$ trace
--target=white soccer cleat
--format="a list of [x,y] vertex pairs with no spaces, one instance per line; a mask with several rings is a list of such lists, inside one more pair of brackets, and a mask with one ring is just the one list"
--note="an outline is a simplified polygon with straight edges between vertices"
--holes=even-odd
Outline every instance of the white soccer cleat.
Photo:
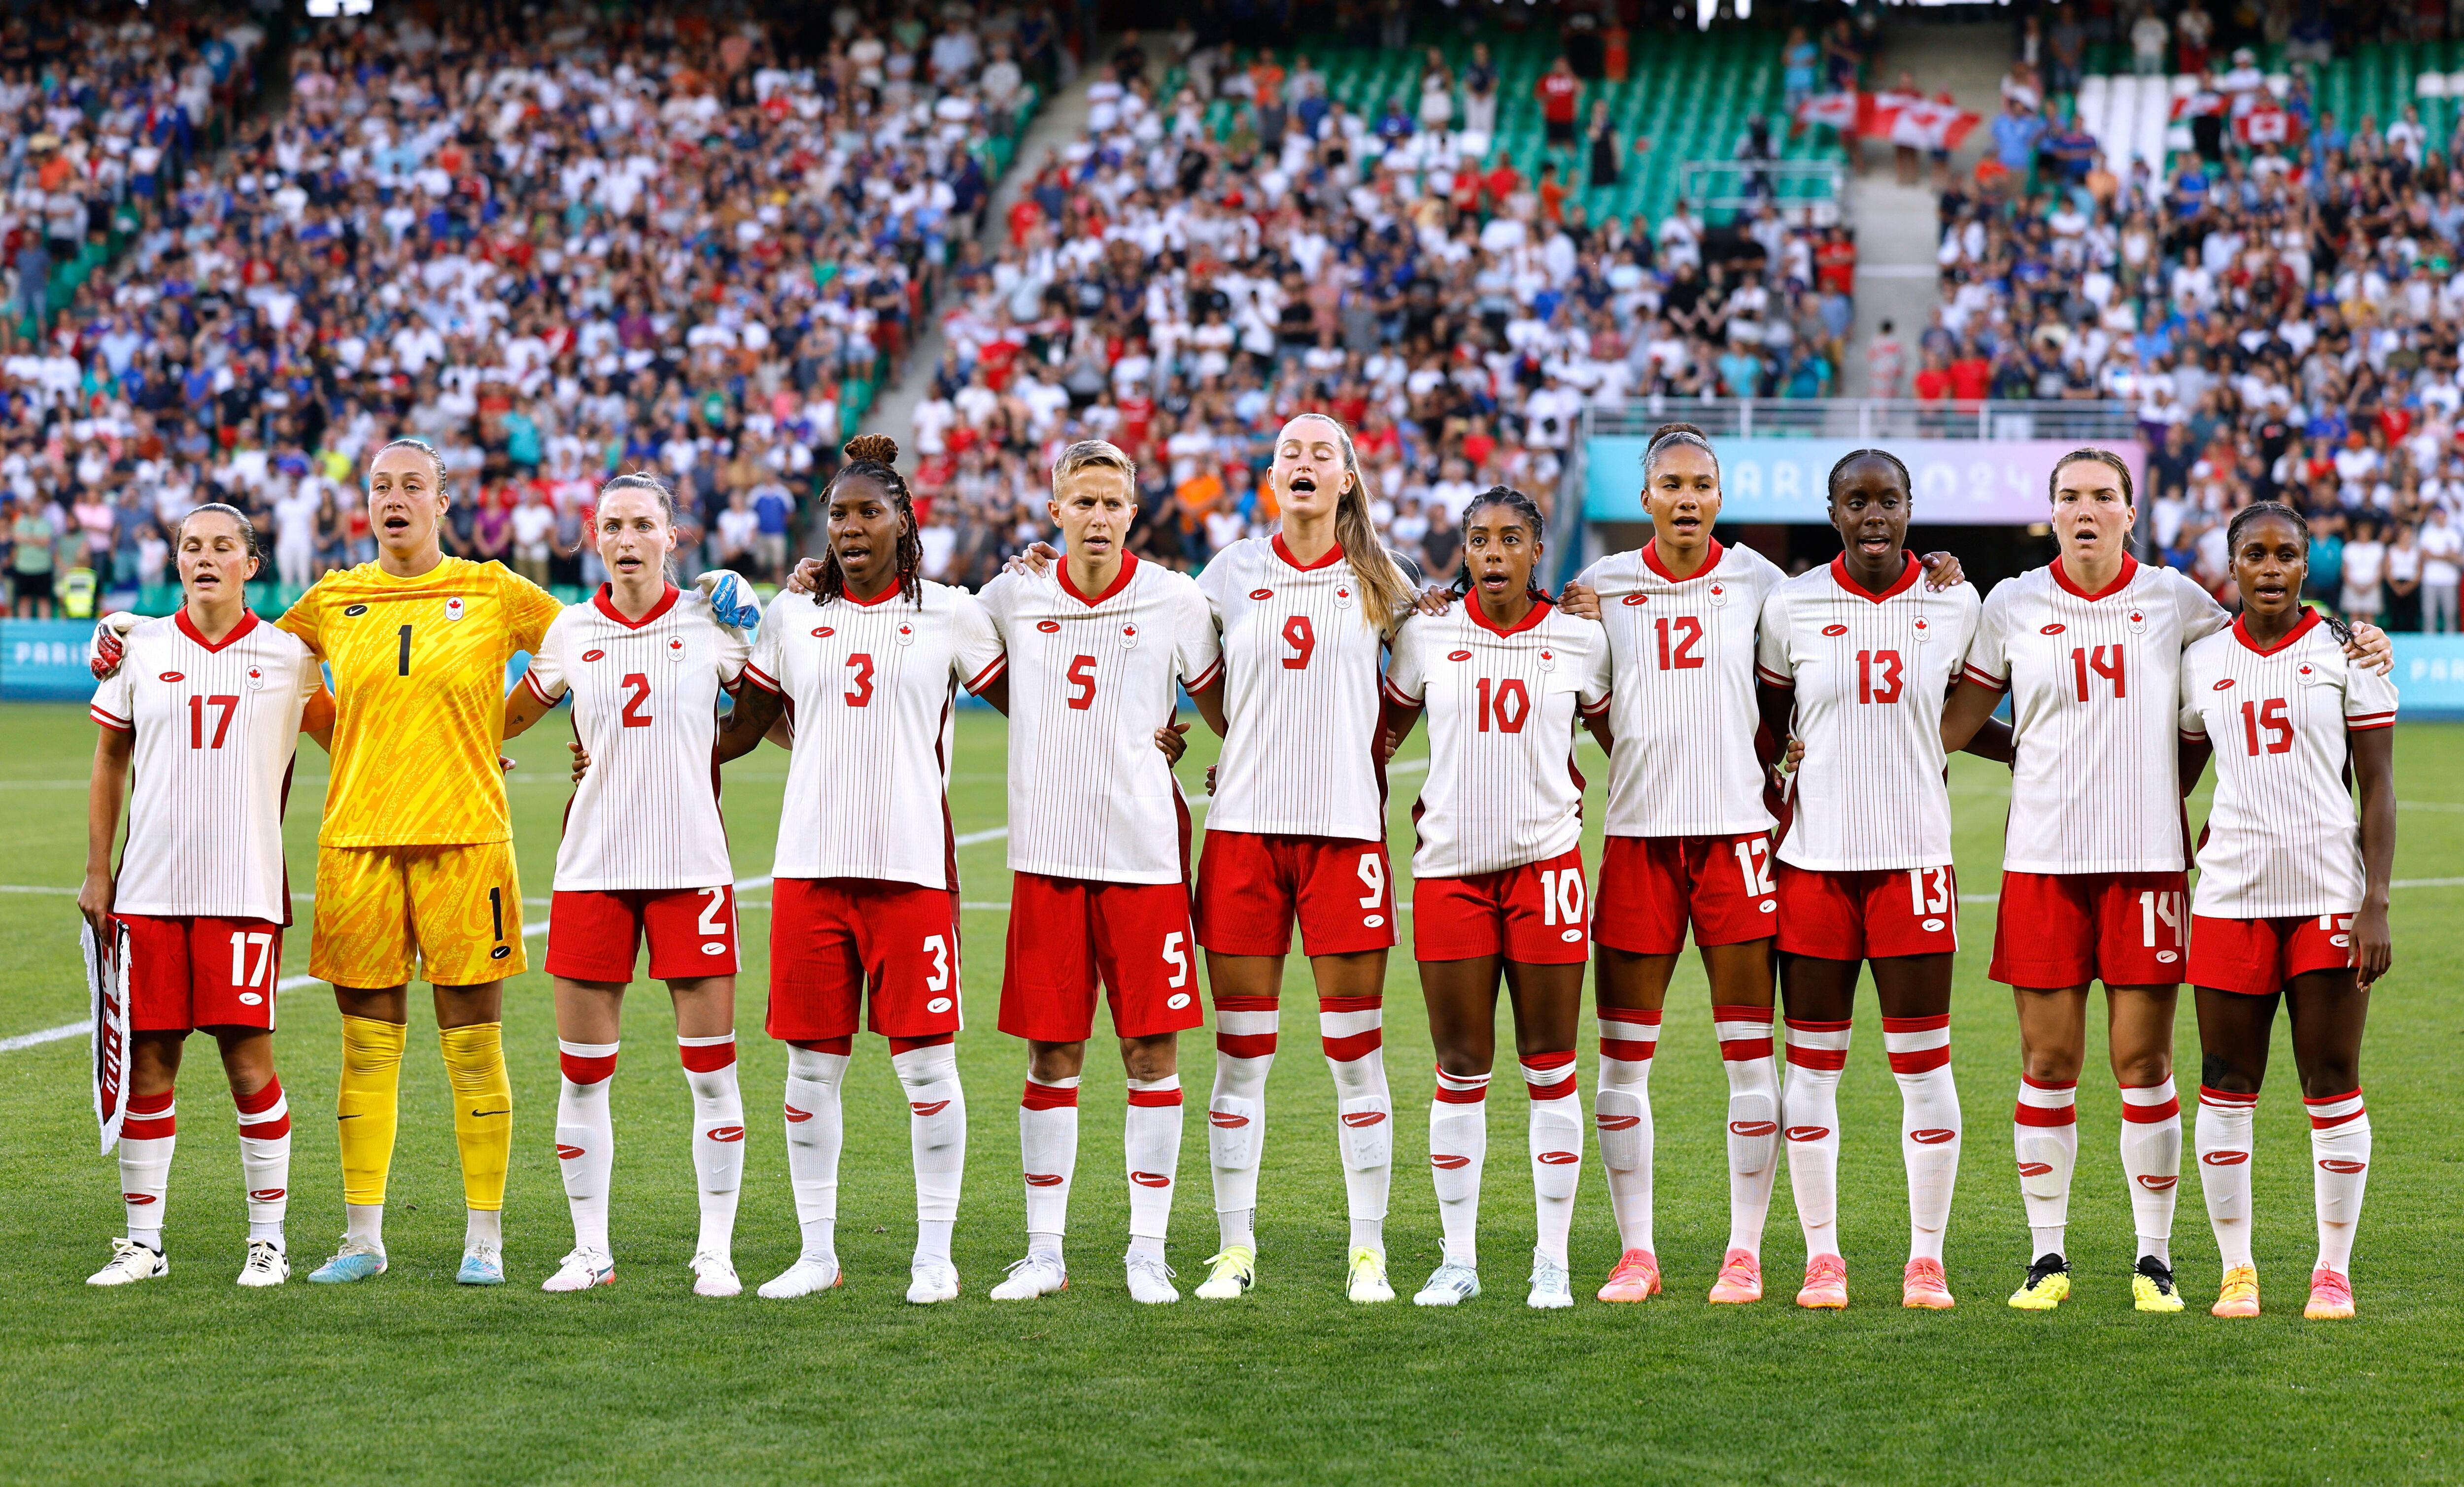
[[1573,1306],[1570,1272],[1567,1268],[1535,1250],[1527,1304],[1533,1309],[1562,1309]]
[[944,1260],[928,1260],[911,1266],[911,1284],[906,1294],[909,1302],[916,1304],[933,1304],[956,1300],[960,1293],[959,1278],[954,1265]]
[[580,1292],[615,1283],[613,1259],[606,1252],[576,1248],[564,1257],[559,1270],[541,1284],[542,1291],[552,1293]]
[[784,1272],[758,1288],[758,1296],[766,1299],[793,1299],[838,1287],[843,1278],[839,1262],[834,1255],[819,1257],[802,1257]]
[[280,1286],[290,1278],[291,1269],[284,1247],[278,1240],[253,1239],[249,1242],[247,1258],[235,1280],[238,1285],[252,1288]]
[[1246,1294],[1255,1284],[1256,1255],[1253,1246],[1229,1245],[1208,1259],[1208,1278],[1197,1287],[1195,1293],[1199,1299],[1214,1301],[1237,1299]]
[[695,1295],[712,1298],[729,1298],[740,1295],[743,1288],[736,1269],[728,1257],[702,1252],[695,1255],[689,1267],[695,1278],[693,1289]]
[[1375,1303],[1392,1301],[1396,1296],[1387,1276],[1386,1258],[1382,1254],[1364,1246],[1355,1245],[1350,1250],[1348,1271],[1348,1298],[1354,1303]]
[[1452,1307],[1481,1295],[1482,1288],[1474,1267],[1447,1260],[1439,1266],[1413,1299],[1416,1305]]
[[167,1276],[168,1268],[167,1258],[162,1253],[121,1236],[113,1240],[114,1250],[112,1260],[88,1279],[87,1284],[97,1286],[117,1286]]
[[1068,1282],[1066,1267],[1060,1257],[1043,1252],[1032,1252],[1009,1267],[1007,1277],[988,1293],[995,1301],[1017,1301],[1031,1300],[1067,1289]]
[[1144,1304],[1175,1304],[1181,1297],[1172,1282],[1176,1273],[1160,1257],[1132,1252],[1125,1256],[1127,1283],[1133,1301]]

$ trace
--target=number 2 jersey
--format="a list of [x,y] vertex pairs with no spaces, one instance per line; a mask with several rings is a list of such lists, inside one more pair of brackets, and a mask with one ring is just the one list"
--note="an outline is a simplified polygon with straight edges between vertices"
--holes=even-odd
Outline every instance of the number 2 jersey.
[[303,709],[324,685],[318,662],[299,640],[248,613],[219,645],[208,644],[182,608],[172,617],[143,621],[126,634],[123,665],[98,687],[89,712],[102,727],[134,734],[127,837],[117,877],[115,910],[131,915],[246,918],[286,924],[290,918],[281,822]]
[[1595,715],[1610,706],[1612,663],[1601,624],[1567,615],[1543,600],[1511,630],[1495,627],[1468,596],[1442,616],[1418,616],[1396,637],[1385,689],[1400,707],[1425,707],[1430,742],[1429,770],[1414,812],[1418,842],[1411,868],[1416,879],[1466,877],[1547,861],[1579,846],[1582,782],[1573,760],[1575,717]]
[[1173,720],[1181,685],[1196,692],[1211,684],[1221,670],[1221,649],[1206,599],[1193,579],[1125,554],[1117,579],[1103,594],[1086,596],[1070,582],[1065,561],[1043,575],[1005,574],[987,583],[979,597],[1009,661],[1008,863],[1014,871],[1097,882],[1160,884],[1184,882],[1191,817],[1169,763],[1155,746],[1152,733]]
[[782,590],[766,609],[744,676],[785,698],[794,739],[772,873],[781,878],[885,880],[956,891],[957,885],[946,794],[957,688],[979,692],[1001,674],[1004,658],[999,638],[979,601],[962,589],[918,579],[919,600],[911,601],[895,586],[869,604],[844,595],[817,603],[813,596]]
[[639,622],[625,619],[605,583],[589,601],[568,607],[552,623],[522,681],[535,696],[551,705],[570,693],[573,730],[592,761],[567,807],[553,886],[563,891],[695,888],[732,883],[734,875],[718,804],[718,776],[714,762],[717,697],[736,684],[747,662],[752,642],[718,624],[703,596],[668,585],[660,601]]
[[2353,796],[2345,781],[2350,733],[2393,726],[2398,694],[2387,676],[2348,664],[2334,631],[2309,610],[2289,636],[2269,651],[2256,648],[2240,621],[2196,643],[2183,655],[2179,699],[2181,731],[2186,737],[2208,737],[2218,778],[2197,860],[2200,875],[2191,905],[2195,918],[2250,919],[2354,913],[2364,901],[2365,880]]
[[1940,725],[1947,686],[1966,657],[1978,619],[1981,601],[1969,583],[1935,592],[1923,582],[1923,567],[1910,556],[1897,580],[1876,595],[1849,579],[1843,558],[1781,581],[1766,602],[1761,621],[1757,669],[1771,686],[1794,687],[1794,733],[1804,743],[1792,824],[1777,852],[1781,861],[1801,868],[1841,872],[1940,866],[1954,861]]

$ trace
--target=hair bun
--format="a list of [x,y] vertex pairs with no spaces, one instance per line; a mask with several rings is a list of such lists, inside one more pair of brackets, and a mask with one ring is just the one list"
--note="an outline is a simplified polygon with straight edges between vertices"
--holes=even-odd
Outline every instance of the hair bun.
[[858,435],[847,441],[842,452],[849,461],[869,461],[893,466],[900,451],[894,438],[885,434],[870,433]]
[[1708,436],[1703,428],[1690,423],[1670,423],[1660,426],[1652,434],[1649,442],[1655,444],[1673,435],[1689,435],[1708,441]]

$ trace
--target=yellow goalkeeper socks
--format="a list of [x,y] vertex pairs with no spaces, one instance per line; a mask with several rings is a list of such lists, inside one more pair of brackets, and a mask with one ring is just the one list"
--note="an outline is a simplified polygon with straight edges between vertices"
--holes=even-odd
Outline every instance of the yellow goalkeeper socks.
[[338,1131],[346,1202],[355,1206],[383,1205],[397,1131],[400,1073],[406,1036],[406,1025],[342,1016],[342,1057],[338,1104]]
[[439,1030],[439,1040],[453,1096],[455,1129],[469,1210],[500,1211],[510,1158],[512,1096],[501,1046],[501,1023],[490,1022]]

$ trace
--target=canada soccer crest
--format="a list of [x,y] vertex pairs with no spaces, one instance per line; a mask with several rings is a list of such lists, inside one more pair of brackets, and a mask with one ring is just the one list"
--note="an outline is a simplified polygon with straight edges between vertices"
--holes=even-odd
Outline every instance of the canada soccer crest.
[[1120,644],[1123,648],[1133,648],[1138,644],[1138,627],[1133,623],[1123,623]]
[[1348,609],[1353,606],[1354,601],[1349,584],[1338,584],[1333,593],[1333,601],[1339,607]]
[[445,605],[445,618],[449,621],[458,621],[464,617],[464,602],[459,597],[447,599]]
[[894,642],[901,645],[913,645],[916,637],[912,623],[903,623],[897,626],[894,635]]
[[682,663],[686,657],[686,645],[680,637],[671,637],[667,644],[667,653],[671,662]]
[[1728,601],[1725,583],[1714,582],[1708,588],[1709,603],[1714,607],[1725,607]]
[[253,666],[246,669],[244,680],[245,686],[252,690],[261,689],[266,683],[261,667]]
[[2126,613],[2125,622],[2129,630],[2135,634],[2144,632],[2146,625],[2146,617],[2144,610],[2133,608]]

